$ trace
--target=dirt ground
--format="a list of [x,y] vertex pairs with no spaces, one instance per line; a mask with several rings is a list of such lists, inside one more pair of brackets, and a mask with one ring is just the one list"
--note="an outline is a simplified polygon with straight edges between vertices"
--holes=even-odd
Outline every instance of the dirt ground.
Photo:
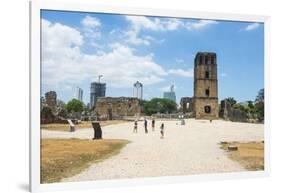
[[[235,160],[231,159],[226,151],[220,148],[220,142],[225,141],[229,142],[234,141],[238,141],[241,143],[247,143],[253,141],[260,141],[264,140],[264,124],[241,123],[219,120],[215,120],[211,122],[204,120],[187,119],[185,125],[181,125],[179,121],[156,120],[155,132],[151,129],[151,120],[148,120],[148,133],[145,132],[142,120],[138,124],[138,133],[133,133],[134,123],[130,122],[102,127],[104,139],[125,139],[131,142],[121,150],[119,154],[92,165],[78,174],[69,178],[62,179],[62,181],[81,181],[113,179],[166,176],[218,173],[227,172],[245,172],[249,170]],[[42,139],[51,138],[70,138],[91,139],[93,136],[93,128],[88,129],[82,129],[75,132],[70,132],[42,130],[41,135]],[[165,135],[164,139],[160,139],[160,126],[163,122],[165,126]]]
[[[69,131],[69,124],[64,124],[53,123],[49,124],[41,124],[41,129],[49,130],[60,131]],[[129,122],[125,120],[112,120],[110,121],[100,121],[100,125],[103,126],[111,125],[115,124],[119,124]],[[82,122],[76,125],[75,124],[75,129],[79,129],[92,128],[92,126],[91,121],[82,121]]]
[[[235,142],[231,142],[226,144],[222,144],[222,148],[228,152],[228,154],[229,158],[238,162],[244,167],[248,170],[256,171],[257,170],[264,170],[264,143],[262,142],[253,142],[243,143]],[[228,148],[230,145],[239,148],[235,151],[229,151]]]
[[118,153],[122,147],[123,147],[129,142],[126,140],[117,140],[113,139],[99,140],[93,140],[71,139],[45,139],[41,141],[41,183],[46,183],[59,182],[63,178],[72,176],[79,173],[83,170],[90,166],[90,164],[98,162]]

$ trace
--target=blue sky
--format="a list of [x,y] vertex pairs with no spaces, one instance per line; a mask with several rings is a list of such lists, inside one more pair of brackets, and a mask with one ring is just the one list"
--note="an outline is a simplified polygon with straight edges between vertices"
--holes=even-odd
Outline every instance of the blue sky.
[[186,96],[193,96],[193,76],[194,58],[197,52],[202,51],[217,52],[219,97],[220,101],[227,97],[233,97],[240,102],[248,100],[254,100],[259,90],[264,87],[264,77],[263,73],[264,63],[264,27],[262,23],[238,22],[174,18],[116,15],[112,14],[81,13],[75,12],[49,11],[45,10],[41,12],[42,40],[42,96],[46,91],[53,90],[57,92],[58,98],[66,102],[74,98],[75,87],[81,87],[84,92],[83,101],[86,105],[89,101],[91,81],[97,81],[99,73],[103,75],[102,81],[107,83],[106,96],[132,96],[134,82],[139,81],[144,84],[144,99],[150,99],[156,97],[162,97],[164,93],[173,83],[178,103],[180,98]]

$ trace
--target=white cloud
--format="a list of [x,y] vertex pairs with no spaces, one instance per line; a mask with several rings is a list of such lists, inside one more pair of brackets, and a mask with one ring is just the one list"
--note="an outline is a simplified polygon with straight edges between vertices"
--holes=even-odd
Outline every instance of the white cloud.
[[178,63],[183,63],[185,61],[183,59],[177,58],[174,60]]
[[[106,51],[97,44],[92,46],[100,47],[95,54],[86,54],[81,49],[87,40],[83,30],[79,31],[77,29],[58,23],[52,23],[42,18],[42,82],[44,87],[49,88],[64,90],[72,86],[83,83],[83,81],[90,82],[97,79],[97,75],[102,74],[104,80],[108,86],[117,87],[125,87],[130,88],[135,81],[139,81],[146,85],[156,84],[164,80],[166,75],[172,75],[184,77],[193,77],[193,69],[184,70],[182,69],[175,69],[165,70],[159,64],[155,62],[153,53],[142,55],[137,54],[136,50],[125,45],[124,44],[116,43],[109,45],[109,51],[107,47]],[[145,39],[152,41],[152,37],[146,35]]]
[[80,48],[83,46],[83,35],[77,30],[68,26],[57,23],[54,24],[46,20],[42,19],[42,81],[43,85],[52,88],[61,88],[80,83],[83,81],[89,81],[96,80],[97,75],[102,74],[107,84],[116,87],[131,87],[134,82],[138,80],[139,81],[146,85],[154,84],[163,81],[163,76],[167,76],[167,72],[158,64],[153,59],[153,54],[143,55],[137,55],[133,49],[127,46],[118,43],[112,44],[109,51],[101,51],[96,54],[86,54],[82,52]]
[[154,31],[173,31],[183,27],[189,30],[197,30],[202,29],[210,25],[216,24],[219,22],[212,20],[203,20],[185,21],[184,19],[168,18],[154,18],[154,19],[143,16],[126,16],[126,19],[131,22],[132,26],[132,28],[139,29],[148,29]]
[[211,20],[197,20],[199,21],[190,22],[186,22],[185,24],[185,28],[190,31],[194,30],[198,30],[206,28],[208,26],[213,25],[218,23],[217,21]]
[[98,18],[92,17],[87,15],[87,16],[84,17],[81,22],[82,26],[83,26],[82,31],[84,38],[88,40],[85,42],[94,47],[97,47],[97,41],[101,36],[100,27],[101,29],[101,23]]
[[[46,45],[55,47],[55,46],[59,45],[68,46],[72,44],[79,46],[83,44],[83,39],[79,31],[75,29],[59,23],[52,23],[44,19],[42,19],[42,28],[45,29],[49,29],[47,30],[43,30],[43,35],[42,33],[43,39],[43,44]],[[54,37],[50,40],[48,40],[44,37],[46,36],[51,36]]]
[[148,29],[154,31],[170,31],[175,30],[183,24],[179,19],[171,18],[172,19],[154,18],[150,18],[143,16],[126,16],[126,19],[130,22],[131,22],[133,30],[134,29],[139,29],[137,30],[144,29]]
[[192,78],[193,76],[193,69],[185,70],[187,71],[180,69],[171,69],[168,71],[169,73],[170,74],[183,77]]
[[144,16],[126,16],[126,20],[130,22],[131,25],[129,30],[125,32],[125,36],[128,38],[127,42],[136,45],[150,45],[151,39],[147,39],[145,36],[141,36],[140,34],[141,30],[160,31],[173,31],[182,28],[190,31],[195,30],[199,30],[213,24],[217,24],[218,22],[211,20],[204,20],[192,21],[184,22],[184,20],[182,20],[174,18],[151,18]]
[[85,16],[81,22],[83,26],[88,27],[95,28],[101,26],[101,24],[99,20],[97,18],[89,16],[86,16],[86,18]]
[[95,48],[99,50],[96,51],[98,52],[102,49],[104,49],[104,45],[100,44],[95,41],[93,41],[88,44]]
[[138,37],[139,31],[140,30],[133,29],[131,30],[130,30],[126,32],[125,31],[125,35],[128,39],[127,40],[127,42],[135,45],[150,45],[150,41],[144,38],[142,38]]
[[167,74],[161,66],[153,61],[152,55],[139,56],[135,54],[134,50],[128,47],[118,43],[114,43],[116,44],[111,45],[112,51],[99,56],[93,55],[85,55],[85,63],[96,64],[89,67],[89,71],[98,73],[99,74],[103,74],[105,79],[110,82],[111,85],[115,87],[131,87],[134,82],[138,80],[139,81],[146,85],[154,84],[164,80],[161,78]]
[[250,31],[258,28],[260,25],[259,23],[253,23],[248,25],[243,29],[246,31]]
[[[68,80],[76,79],[77,73],[76,69],[72,68],[68,69],[68,66],[74,66],[75,63],[80,60],[80,47],[83,43],[83,38],[79,31],[73,28],[57,23],[52,23],[46,20],[42,19],[42,74],[42,78],[44,83],[49,85],[56,84],[58,79],[61,81]],[[67,71],[67,73],[63,72]]]
[[149,36],[141,36],[139,35],[141,31],[141,30],[162,31],[169,31],[176,30],[182,23],[180,20],[176,19],[164,19],[154,18],[154,19],[143,16],[125,16],[126,20],[130,22],[130,26],[131,25],[129,30],[125,32],[125,36],[128,38],[127,42],[136,45],[150,45],[150,41],[154,41],[158,43],[163,43],[164,41],[162,40],[158,41],[153,38]]

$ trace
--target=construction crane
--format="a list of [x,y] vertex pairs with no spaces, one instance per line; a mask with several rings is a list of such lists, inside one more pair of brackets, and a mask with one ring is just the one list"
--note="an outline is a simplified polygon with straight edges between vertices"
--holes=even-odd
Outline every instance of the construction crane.
[[103,75],[99,75],[98,77],[98,81],[100,84],[100,80],[103,76]]

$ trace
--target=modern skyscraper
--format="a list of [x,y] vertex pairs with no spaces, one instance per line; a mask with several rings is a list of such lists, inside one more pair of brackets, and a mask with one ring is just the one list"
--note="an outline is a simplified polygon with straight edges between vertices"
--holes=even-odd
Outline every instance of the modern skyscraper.
[[138,81],[135,83],[134,82],[133,89],[133,97],[140,99],[143,99],[143,84]]
[[164,92],[164,94],[163,98],[166,98],[172,100],[176,102],[176,96],[174,90],[174,85],[171,85],[170,90],[169,92]]
[[81,101],[82,103],[83,101],[83,90],[81,88],[77,87],[76,88],[75,93],[75,97],[76,99]]
[[94,82],[91,83],[90,94],[90,106],[91,108],[95,106],[96,102],[98,97],[105,97],[106,91],[106,83]]

